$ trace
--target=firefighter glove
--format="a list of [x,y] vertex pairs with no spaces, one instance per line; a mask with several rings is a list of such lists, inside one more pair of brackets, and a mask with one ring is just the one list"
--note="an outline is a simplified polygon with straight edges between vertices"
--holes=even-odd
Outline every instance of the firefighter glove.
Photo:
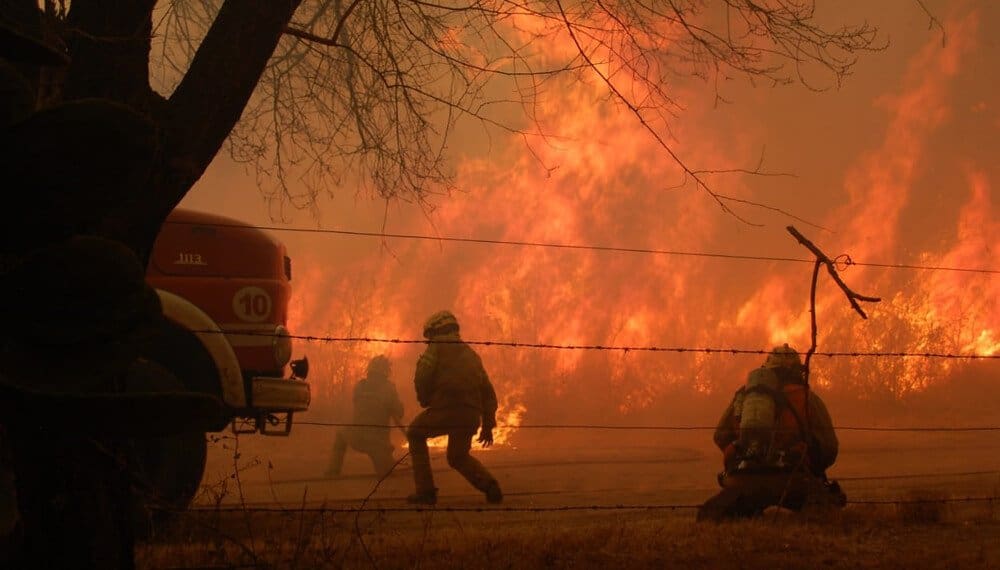
[[488,428],[485,426],[480,429],[479,436],[477,440],[483,447],[490,447],[493,443],[493,432],[492,428]]

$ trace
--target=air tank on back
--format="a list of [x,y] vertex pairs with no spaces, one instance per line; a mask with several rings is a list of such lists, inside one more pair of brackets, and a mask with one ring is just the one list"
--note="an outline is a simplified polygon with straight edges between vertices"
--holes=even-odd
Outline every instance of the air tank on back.
[[775,402],[771,393],[779,389],[780,381],[772,368],[760,367],[751,371],[748,375],[739,412],[739,439],[737,445],[744,460],[758,459],[762,460],[766,457],[770,443],[775,420]]

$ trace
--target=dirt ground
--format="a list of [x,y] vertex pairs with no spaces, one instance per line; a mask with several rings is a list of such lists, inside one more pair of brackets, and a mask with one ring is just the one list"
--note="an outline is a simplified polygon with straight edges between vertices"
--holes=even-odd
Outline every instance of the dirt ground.
[[[511,445],[473,452],[491,470],[503,486],[506,506],[535,505],[697,504],[715,492],[721,457],[710,441],[710,431],[666,432],[627,430],[610,432],[595,431],[590,433],[528,434]],[[1000,440],[994,432],[841,432],[841,453],[829,476],[840,481],[851,500],[886,500],[923,492],[943,493],[952,497],[1000,495]],[[309,504],[355,504],[368,496],[369,501],[400,501],[412,491],[411,471],[405,457],[393,474],[373,491],[372,467],[366,455],[348,451],[341,479],[324,478],[334,434],[331,428],[301,426],[288,438],[241,437],[238,443],[241,486],[245,503]],[[211,488],[224,480],[229,486],[220,503],[230,505],[240,503],[239,493],[233,492],[234,440],[222,440],[212,445],[201,505],[219,503]],[[443,447],[432,448],[432,462],[442,505],[480,505],[482,497],[446,465]],[[406,452],[396,435],[397,459]]]
[[983,499],[1000,495],[1000,438],[989,432],[915,433],[841,433],[842,453],[830,476],[839,480],[852,503],[845,510],[817,518],[775,512],[758,521],[709,525],[695,523],[693,507],[715,492],[719,458],[706,432],[627,432],[575,434],[540,434],[511,446],[475,453],[500,481],[506,496],[502,505],[491,505],[446,465],[442,448],[431,451],[440,498],[436,508],[411,513],[403,498],[412,491],[411,473],[405,458],[392,476],[376,485],[366,456],[349,451],[342,478],[324,479],[333,431],[303,425],[288,439],[243,437],[238,446],[239,479],[233,478],[235,440],[224,439],[213,445],[208,476],[196,509],[139,551],[141,567],[446,567],[521,568],[544,567],[662,567],[666,566],[799,568],[1000,567],[1000,501]]

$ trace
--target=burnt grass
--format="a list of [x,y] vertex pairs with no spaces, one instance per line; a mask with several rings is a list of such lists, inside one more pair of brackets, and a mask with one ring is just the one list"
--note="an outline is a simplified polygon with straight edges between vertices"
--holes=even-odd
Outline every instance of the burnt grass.
[[836,512],[804,514],[770,511],[757,520],[717,523],[696,523],[691,511],[518,512],[487,509],[481,512],[378,512],[350,513],[292,509],[284,512],[196,511],[183,514],[166,529],[136,549],[138,568],[675,568],[1000,568],[1000,510],[994,502],[985,504],[853,505]]

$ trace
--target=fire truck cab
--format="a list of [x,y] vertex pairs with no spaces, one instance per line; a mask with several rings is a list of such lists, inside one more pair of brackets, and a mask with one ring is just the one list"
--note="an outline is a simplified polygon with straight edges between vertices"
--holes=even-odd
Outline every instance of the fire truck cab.
[[[184,387],[171,387],[213,394],[227,404],[228,422],[237,433],[289,434],[294,413],[308,409],[311,391],[305,377],[308,371],[307,360],[292,361],[292,344],[286,327],[290,294],[291,262],[284,245],[264,231],[227,217],[176,208],[163,225],[151,254],[145,277],[160,298],[165,318],[163,326],[146,345],[146,357],[169,369]],[[170,488],[159,490],[171,503],[185,505],[193,498],[202,477],[207,452],[204,434],[193,434],[183,442],[175,442],[172,450],[155,449],[149,463],[159,465],[173,462],[167,472],[154,477]],[[285,373],[291,362],[292,374]]]

